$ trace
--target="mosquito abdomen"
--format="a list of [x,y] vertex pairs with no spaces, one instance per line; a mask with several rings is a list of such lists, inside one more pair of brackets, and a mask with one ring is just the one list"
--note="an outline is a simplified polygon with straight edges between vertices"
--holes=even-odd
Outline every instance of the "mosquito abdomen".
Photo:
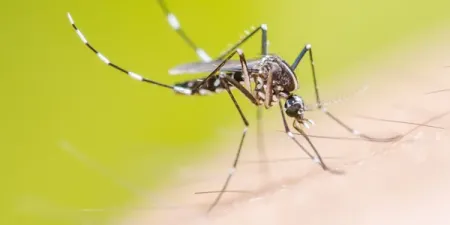
[[[198,91],[195,92],[192,90],[203,82],[205,78],[195,79],[186,81],[179,83],[174,84],[174,89],[176,93],[187,95],[211,95],[215,93],[219,93],[225,90],[226,90],[224,85],[223,84],[220,80],[218,76],[216,76],[208,79],[201,87]],[[243,82],[242,75],[243,74],[239,73],[235,72],[236,73],[229,73],[226,75],[230,76],[239,82]],[[228,84],[228,85],[231,89],[235,87],[229,83]],[[225,82],[227,81],[222,81]]]

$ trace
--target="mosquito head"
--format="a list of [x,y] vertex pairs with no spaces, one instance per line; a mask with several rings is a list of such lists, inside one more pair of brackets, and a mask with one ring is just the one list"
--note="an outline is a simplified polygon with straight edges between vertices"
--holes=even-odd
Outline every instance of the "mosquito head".
[[285,111],[288,116],[293,117],[299,120],[302,120],[305,109],[304,103],[302,98],[300,96],[294,95],[290,95],[286,100],[284,107],[285,107]]

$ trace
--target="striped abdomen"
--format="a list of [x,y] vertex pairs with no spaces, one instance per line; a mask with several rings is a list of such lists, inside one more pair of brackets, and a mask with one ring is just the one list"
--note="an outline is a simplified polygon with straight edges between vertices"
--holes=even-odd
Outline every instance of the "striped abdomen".
[[[225,90],[225,86],[220,81],[218,76],[215,76],[210,78],[199,88],[197,92],[193,93],[192,89],[202,82],[205,78],[196,79],[183,82],[175,84],[174,86],[174,90],[178,93],[188,95],[210,95],[214,93],[219,93]],[[232,73],[227,73],[227,76],[229,76],[237,81],[241,83],[243,83],[242,73],[240,72],[234,72]],[[227,82],[228,86],[231,88],[235,87],[228,83],[230,82],[225,81],[223,82]]]

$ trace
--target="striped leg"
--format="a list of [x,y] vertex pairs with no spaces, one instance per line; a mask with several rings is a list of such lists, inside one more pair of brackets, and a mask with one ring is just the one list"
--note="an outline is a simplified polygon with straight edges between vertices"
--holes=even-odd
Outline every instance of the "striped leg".
[[99,57],[99,59],[109,66],[126,74],[130,77],[136,80],[156,85],[162,87],[166,88],[171,89],[177,93],[187,95],[191,95],[192,93],[190,89],[182,87],[169,85],[158,82],[144,77],[138,74],[131,71],[127,70],[120,66],[111,62],[111,61],[102,54],[88,42],[86,38],[78,28],[75,24],[73,19],[70,13],[68,13],[68,18],[72,26],[79,37],[85,45]]
[[262,34],[261,39],[261,55],[263,55],[264,56],[268,54],[268,50],[267,29],[267,25],[265,24],[261,24],[260,26],[256,28],[252,27],[250,31],[245,31],[246,35],[238,41],[238,42],[231,46],[226,50],[218,57],[216,58],[219,60],[224,58],[229,54],[238,48],[248,40],[260,30]]
[[[169,24],[179,35],[183,40],[187,44],[195,51],[200,59],[204,62],[209,62],[213,60],[203,49],[198,47],[186,33],[181,27],[181,25],[175,14],[171,13],[164,0],[158,0],[159,4],[166,16]],[[267,55],[268,50],[267,31],[267,24],[262,24],[256,28],[252,28],[250,32],[248,31],[245,32],[246,34],[243,38],[229,48],[217,57],[216,60],[224,60],[227,56],[238,48],[249,39],[256,33],[260,30],[262,32],[261,49],[262,55]]]
[[[220,191],[214,201],[208,209],[208,213],[217,205],[221,198],[223,194],[226,190],[228,186],[230,181],[236,170],[242,148],[247,131],[249,126],[249,122],[247,120],[240,107],[235,98],[230,90],[228,83],[229,80],[225,80],[228,78],[226,75],[221,74],[219,79],[224,86],[240,115],[242,119],[245,126],[242,135],[235,158],[233,162],[232,168],[230,168],[227,178]],[[256,103],[256,98],[255,101]]]
[[[235,106],[238,111],[245,126],[241,138],[233,163],[226,180],[214,201],[208,209],[208,213],[217,205],[221,198],[223,194],[226,190],[232,177],[236,171],[240,155],[244,141],[249,125],[249,123],[244,114],[241,108],[235,98],[230,89],[231,85],[235,87],[249,99],[254,105],[258,104],[257,100],[247,87],[241,84],[237,81],[223,73],[220,73],[218,77],[219,81],[228,93]],[[243,74],[244,80],[248,80],[247,67],[245,57],[243,53],[240,49],[238,49],[228,56],[216,70],[219,71],[222,66],[237,52],[239,55],[242,67]],[[202,193],[215,193],[215,191],[208,191],[206,192],[199,192]],[[193,93],[195,92],[193,89]]]
[[[232,52],[238,48],[257,33],[260,30],[262,34],[261,39],[261,55],[264,56],[268,55],[268,49],[267,28],[267,24],[262,24],[256,28],[252,28],[250,32],[246,32],[246,35],[235,44],[221,54],[217,59],[222,59]],[[264,136],[262,120],[263,112],[263,107],[258,105],[257,108],[257,122],[256,126],[257,134],[256,139],[257,143],[257,147],[260,161],[267,161],[267,155],[265,149],[264,140]],[[262,163],[264,164],[260,164],[260,169],[262,173],[266,173],[268,171],[267,164]]]
[[192,40],[193,39],[189,38],[181,27],[180,23],[177,18],[173,13],[171,13],[163,0],[158,0],[158,2],[160,6],[166,15],[169,24],[180,36],[183,40],[185,42],[195,51],[200,59],[204,62],[208,62],[212,61],[211,57],[202,49],[197,46]]
[[138,74],[131,71],[125,69],[113,63],[102,54],[88,42],[86,38],[78,28],[75,24],[73,19],[70,13],[68,13],[68,18],[72,26],[79,37],[85,45],[99,57],[99,59],[109,66],[110,66],[126,74],[130,77],[134,79],[139,81],[153,84],[162,87],[166,88],[171,89],[177,92],[187,94],[191,94],[185,90],[181,88],[157,82],[153,80],[145,78]]

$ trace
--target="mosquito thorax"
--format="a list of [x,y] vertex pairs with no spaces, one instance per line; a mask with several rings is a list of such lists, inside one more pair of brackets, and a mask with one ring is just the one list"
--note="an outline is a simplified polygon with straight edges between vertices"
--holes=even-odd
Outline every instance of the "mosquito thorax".
[[272,54],[273,55],[268,55],[263,57],[259,65],[259,73],[264,74],[266,79],[270,73],[273,75],[273,80],[274,86],[282,87],[283,91],[290,92],[298,89],[298,83],[297,78],[294,72],[287,63],[280,57],[276,55]]
[[303,100],[300,96],[295,95],[291,95],[286,99],[285,106],[284,104],[286,114],[291,117],[302,117],[305,110],[305,108]]

